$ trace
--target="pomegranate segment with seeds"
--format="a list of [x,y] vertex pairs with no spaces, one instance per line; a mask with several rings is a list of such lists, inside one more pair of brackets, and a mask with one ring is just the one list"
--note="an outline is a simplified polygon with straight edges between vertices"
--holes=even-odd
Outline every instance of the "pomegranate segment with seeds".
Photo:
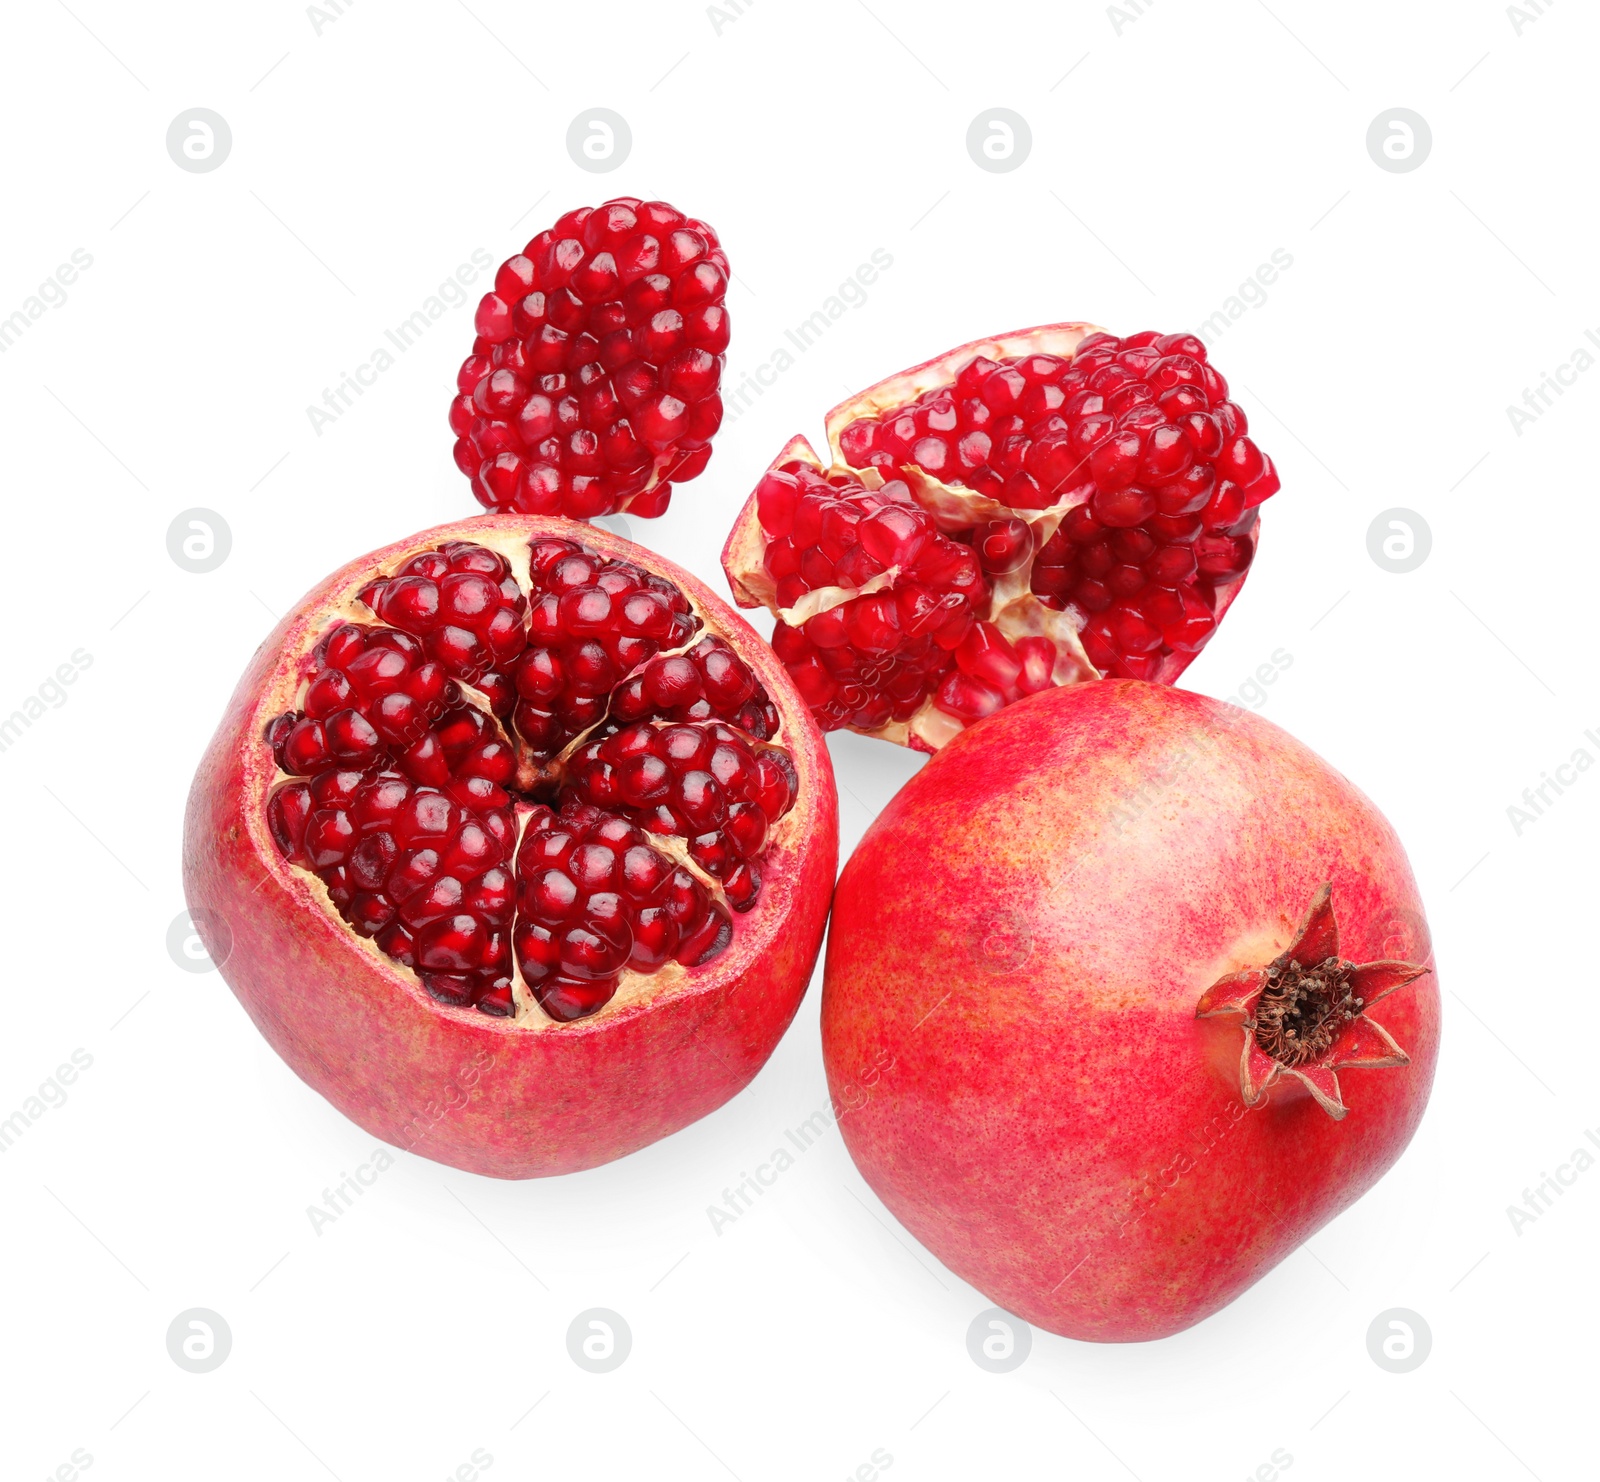
[[635,563],[610,558],[570,540],[552,537],[536,541],[530,552],[533,595],[529,619],[529,643],[515,670],[517,701],[514,719],[519,732],[542,764],[580,733],[605,718],[612,693],[645,662],[665,649],[678,649],[697,631],[700,622],[679,590],[670,582],[648,573]]
[[518,964],[544,1013],[563,1022],[589,1016],[604,1005],[623,967],[649,974],[673,959],[695,967],[716,957],[730,943],[732,928],[727,912],[700,880],[651,843],[623,817],[570,799],[558,814],[541,806],[530,820],[517,858],[519,917],[515,937]]
[[[794,1012],[821,940],[836,859],[836,804],[821,735],[772,651],[692,576],[608,533],[559,520],[485,515],[355,562],[308,597],[257,657],[196,779],[187,834],[186,877],[197,924],[230,984],[293,1067],[364,1125],[400,1143],[406,1098],[435,1093],[475,1045],[515,1066],[526,1104],[466,1115],[431,1154],[464,1167],[516,1177],[589,1165],[643,1145],[721,1103],[755,1073]],[[207,933],[220,923],[232,952]]]
[[503,716],[511,707],[514,693],[506,671],[526,647],[526,600],[503,555],[465,541],[458,541],[416,556],[391,577],[374,581],[360,596],[381,621],[423,640],[424,651],[451,675],[481,690],[495,713]]
[[793,805],[796,785],[793,763],[780,746],[752,746],[745,734],[720,722],[655,726],[643,721],[581,747],[571,758],[571,775],[578,794],[594,805],[623,814],[657,835],[687,839],[689,857],[720,884],[729,904],[737,911],[749,910],[762,888],[758,862],[770,830]]
[[1197,336],[1144,332],[1121,339],[1079,323],[1047,326],[972,344],[879,384],[830,412],[827,425],[832,466],[825,469],[804,439],[794,439],[759,482],[724,550],[724,567],[741,606],[766,605],[778,618],[773,643],[824,728],[847,727],[933,751],[967,725],[1039,689],[1101,676],[1173,681],[1207,642],[1240,587],[1254,555],[1260,504],[1279,488],[1276,473]]
[[478,306],[473,352],[462,364],[450,413],[456,460],[485,508],[583,519],[624,510],[647,517],[665,512],[674,483],[686,482],[705,468],[723,411],[719,388],[729,335],[725,301],[729,267],[714,230],[663,202],[626,197],[569,212],[499,267],[494,286]]

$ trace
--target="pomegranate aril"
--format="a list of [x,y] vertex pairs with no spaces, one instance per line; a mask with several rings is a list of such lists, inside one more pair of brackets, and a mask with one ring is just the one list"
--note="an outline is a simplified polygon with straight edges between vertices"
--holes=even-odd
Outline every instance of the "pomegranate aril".
[[1197,562],[1192,548],[1186,545],[1173,545],[1160,548],[1147,562],[1144,568],[1151,582],[1160,587],[1176,588],[1190,580],[1197,570]]
[[1197,540],[1195,547],[1200,575],[1214,583],[1218,583],[1242,574],[1248,567],[1252,553],[1251,544],[1247,538],[1206,535]]
[[944,712],[970,722],[995,712],[1005,704],[1005,697],[1002,691],[959,671],[952,671],[944,677],[935,696],[935,704]]
[[1186,652],[1197,652],[1209,638],[1215,627],[1215,615],[1206,600],[1193,588],[1185,588],[1171,594],[1177,601],[1181,610],[1177,613],[1157,612],[1152,603],[1146,602],[1146,611],[1151,620],[1160,623],[1165,644],[1174,650]]
[[1157,500],[1153,492],[1140,486],[1124,486],[1110,491],[1100,487],[1093,496],[1092,507],[1095,517],[1104,525],[1114,528],[1127,528],[1140,525],[1157,512]]
[[1129,607],[1115,608],[1107,614],[1114,635],[1120,649],[1124,654],[1140,654],[1149,653],[1159,649],[1162,639],[1161,633],[1137,609]]
[[983,571],[992,578],[1018,570],[1033,554],[1033,537],[1031,527],[1021,519],[1009,518],[990,522],[977,528],[972,539]]
[[883,569],[892,565],[907,566],[915,559],[922,546],[933,533],[931,522],[919,511],[905,505],[891,504],[875,511],[859,525],[858,540]]
[[290,783],[278,787],[272,795],[268,810],[269,828],[280,852],[290,863],[304,863],[303,838],[311,804],[309,791],[304,783]]
[[1024,694],[1037,693],[1054,685],[1055,645],[1044,637],[1021,638],[1014,646],[1022,665],[1022,672],[1017,681],[1017,688]]
[[792,529],[796,506],[800,493],[798,481],[793,475],[771,470],[762,480],[757,489],[758,514],[763,528],[769,536],[777,539],[788,535]]
[[1239,436],[1230,442],[1223,450],[1218,462],[1219,475],[1243,487],[1255,481],[1265,469],[1264,460],[1252,440],[1246,436]]
[[1207,530],[1224,530],[1236,523],[1243,515],[1245,508],[1243,492],[1238,485],[1226,481],[1219,484],[1201,513],[1203,524]]
[[1262,454],[1262,472],[1244,490],[1244,501],[1247,508],[1254,507],[1278,491],[1280,484],[1274,464],[1270,458]]
[[1015,685],[1022,672],[1022,665],[1013,648],[991,623],[981,622],[975,624],[955,651],[957,664],[964,673],[986,682],[1003,693]]

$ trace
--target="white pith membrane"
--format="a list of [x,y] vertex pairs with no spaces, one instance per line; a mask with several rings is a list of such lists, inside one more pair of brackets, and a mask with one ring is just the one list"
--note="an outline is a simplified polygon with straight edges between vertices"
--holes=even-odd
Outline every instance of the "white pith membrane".
[[[974,620],[991,622],[1009,642],[1042,635],[1055,646],[1052,683],[1061,686],[1104,677],[1086,653],[1080,636],[1091,616],[1070,601],[1060,609],[1045,605],[1031,588],[1034,561],[1072,510],[1089,501],[1093,491],[1075,490],[1041,510],[1008,505],[965,485],[944,482],[910,462],[893,468],[892,477],[908,485],[914,500],[942,533],[969,532],[990,521],[1020,520],[1029,527],[1032,545],[1014,569],[998,574],[983,569],[991,594],[986,608],[973,607]],[[833,408],[824,422],[830,461],[826,464],[803,435],[792,438],[769,466],[768,473],[799,462],[826,479],[844,477],[875,493],[888,481],[880,468],[852,466],[842,450],[842,435],[855,421],[893,415],[930,391],[952,387],[961,371],[977,357],[1000,362],[1036,355],[1056,356],[1070,363],[1084,339],[1109,332],[1091,323],[1067,323],[1015,332],[965,344],[935,359],[885,379]],[[904,569],[894,564],[858,586],[836,585],[811,588],[790,608],[778,605],[777,585],[764,564],[769,540],[761,526],[753,493],[737,520],[724,551],[723,564],[736,600],[742,607],[763,607],[788,626],[801,629],[808,620],[858,597],[897,587]],[[869,729],[849,724],[841,727],[925,751],[936,751],[972,723],[937,707],[935,690],[908,719]],[[1215,584],[1216,618],[1220,620],[1243,576]],[[1194,655],[1188,654],[1157,679],[1170,683]]]
[[[532,1031],[573,1030],[689,986],[694,975],[713,971],[732,949],[733,941],[701,965],[689,968],[670,957],[655,971],[643,974],[623,965],[613,995],[595,1011],[572,1020],[554,1019],[541,1006],[521,971],[514,945],[509,946],[509,973],[514,1009],[511,1017],[488,1015],[472,1005],[452,1005],[426,992],[419,972],[384,952],[373,938],[356,931],[339,911],[326,884],[314,868],[284,857],[267,822],[267,803],[282,784],[312,780],[280,769],[264,736],[267,725],[280,714],[302,711],[315,665],[314,650],[330,632],[345,622],[366,629],[393,629],[357,596],[376,579],[392,577],[416,555],[439,550],[447,542],[433,538],[400,550],[384,563],[355,574],[339,597],[322,607],[323,622],[294,649],[286,650],[255,711],[254,737],[268,756],[269,780],[253,822],[269,856],[301,882],[347,938],[389,969],[409,975],[436,1009]],[[516,833],[503,867],[513,881],[514,901],[520,885],[516,866],[525,834],[540,802],[558,814],[567,792],[567,765],[572,755],[610,722],[610,703],[595,724],[577,733],[543,766],[539,791],[563,795],[530,799],[519,776],[507,785]],[[746,912],[734,911],[721,883],[690,856],[686,838],[654,833],[619,810],[602,809],[637,830],[651,849],[687,871],[727,915],[734,937],[771,903],[766,888]],[[497,553],[506,560],[525,600],[534,592],[529,533],[475,530],[452,537]],[[687,653],[708,636],[726,636],[690,591],[664,576],[687,604],[698,625],[680,646],[662,647],[618,678],[612,696],[651,662]],[[764,862],[789,849],[800,826],[799,791],[787,811],[769,823],[766,840],[755,859]],[[484,694],[463,679],[453,679],[464,704],[483,713],[521,756],[524,746],[507,719],[495,716]],[[780,747],[794,764],[784,713],[757,671],[739,656],[778,715],[776,731],[763,741],[742,732],[754,754],[762,747]],[[601,561],[624,561],[654,576],[651,566],[586,538],[587,530],[539,538],[570,540]],[[619,722],[620,726],[692,724],[659,717],[642,722]],[[521,908],[516,902],[507,921],[508,944]],[[397,770],[391,761],[368,770]]]

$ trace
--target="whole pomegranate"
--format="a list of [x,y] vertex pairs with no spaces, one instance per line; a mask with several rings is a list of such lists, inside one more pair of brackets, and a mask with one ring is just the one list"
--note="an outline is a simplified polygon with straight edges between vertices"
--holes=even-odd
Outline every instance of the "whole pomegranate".
[[556,519],[495,514],[437,528],[350,562],[311,592],[258,650],[201,762],[189,799],[184,858],[186,892],[198,934],[259,1028],[295,1071],[347,1115],[384,1140],[474,1172],[522,1178],[589,1167],[638,1149],[718,1107],[754,1077],[794,1014],[819,950],[837,861],[837,805],[827,749],[779,663],[739,617],[687,572],[605,531]]
[[705,468],[724,411],[718,390],[730,333],[725,300],[729,265],[714,230],[664,202],[625,197],[570,211],[503,263],[477,310],[473,350],[461,366],[448,420],[457,436],[455,458],[485,508],[583,519],[623,510],[639,516],[660,516],[668,506],[673,485],[693,478]]
[[1174,681],[1208,641],[1244,582],[1258,541],[1259,505],[1280,487],[1273,465],[1248,435],[1246,417],[1195,335],[1143,332],[1122,338],[1069,322],[974,342],[877,384],[834,409],[826,419],[832,466],[826,469],[803,438],[792,439],[759,483],[731,533],[722,562],[740,605],[766,605],[778,619],[772,643],[825,729],[845,727],[929,751],[1003,705],[1053,686],[1104,676]]
[[1439,1002],[1426,920],[1398,838],[1370,801],[1302,744],[1257,716],[1192,693],[1138,681],[1103,680],[1034,695],[954,739],[907,784],[870,828],[840,877],[830,931],[822,1012],[825,1061],[845,1141],[862,1174],[903,1223],[956,1273],[1027,1321],[1072,1338],[1122,1342],[1168,1336],[1219,1310],[1374,1183],[1404,1149],[1423,1114],[1438,1052]]

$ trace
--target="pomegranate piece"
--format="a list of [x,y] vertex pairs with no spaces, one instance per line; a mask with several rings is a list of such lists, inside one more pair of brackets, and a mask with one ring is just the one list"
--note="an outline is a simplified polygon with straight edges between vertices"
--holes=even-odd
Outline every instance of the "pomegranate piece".
[[1276,473],[1197,337],[1146,332],[1120,339],[1085,325],[1051,325],[965,346],[869,389],[829,413],[830,469],[798,438],[780,454],[745,507],[724,551],[724,567],[741,606],[765,605],[779,618],[773,641],[824,728],[847,727],[932,751],[973,722],[1040,689],[1102,676],[1174,681],[1204,645],[1244,580],[1256,548],[1259,505],[1279,488]]
[[1425,1109],[1437,1057],[1441,1013],[1429,931],[1405,855],[1388,822],[1346,779],[1293,738],[1250,712],[1156,683],[1105,680],[1047,691],[1006,709],[945,747],[879,815],[841,875],[830,927],[822,1015],[825,1066],[836,1097],[875,1079],[839,1125],[853,1159],[888,1207],[951,1269],[1026,1321],[1076,1339],[1137,1342],[1178,1332],[1225,1306],[1371,1186],[1405,1149]]
[[[699,582],[651,553],[589,526],[516,515],[483,517],[422,535],[351,564],[310,594],[259,653],[203,763],[190,799],[185,870],[194,920],[228,981],[293,1068],[364,1126],[402,1145],[417,1108],[461,1100],[450,1081],[482,1051],[503,1065],[508,1084],[431,1132],[425,1152],[465,1168],[517,1177],[594,1165],[660,1137],[725,1101],[758,1070],[795,1010],[821,940],[836,856],[836,802],[822,738],[773,653]],[[350,620],[359,602],[382,621]]]
[[624,510],[643,516],[661,515],[674,487],[704,470],[724,411],[718,392],[729,334],[725,301],[729,267],[714,230],[663,202],[626,197],[569,212],[502,265],[477,310],[474,348],[461,367],[449,421],[456,436],[455,459],[488,509],[583,519]]
[[825,729],[848,725],[865,730],[909,719],[933,692],[991,596],[972,549],[943,535],[900,479],[870,489],[845,474],[826,478],[801,458],[793,458],[767,471],[754,497],[769,539],[765,561],[781,609],[795,609],[814,593],[845,597],[799,624],[779,620],[772,643]]
[[[676,871],[676,923],[688,943],[686,965],[699,965],[727,947],[732,933],[701,927],[756,904],[768,831],[794,803],[794,765],[780,745],[752,752],[747,734],[721,723],[651,726],[675,718],[650,707],[673,663],[729,676],[723,688],[763,717],[773,706],[758,680],[721,638],[695,644],[696,660],[677,652],[702,625],[679,586],[635,563],[558,536],[536,536],[526,549],[531,605],[503,553],[469,541],[449,541],[366,583],[360,599],[409,632],[343,622],[315,647],[303,712],[284,712],[264,732],[280,772],[311,779],[280,785],[268,802],[268,824],[285,858],[316,873],[345,922],[417,975],[438,1000],[502,1016],[515,1013],[510,945],[513,853],[526,920],[515,927],[518,964],[544,1011],[564,1022],[596,1012],[614,996],[624,967],[652,972],[681,950],[676,935],[667,956],[633,947],[658,935],[659,893],[622,891],[615,868],[600,863],[611,828],[633,833],[625,819],[595,812],[559,859],[517,850],[509,786],[517,781],[633,817],[657,836],[680,838],[720,905],[687,870]],[[564,867],[575,841],[594,869],[530,895],[526,873]],[[611,698],[626,676],[640,686],[645,717],[624,728],[610,716]],[[492,713],[474,708],[442,670],[477,683]],[[562,748],[603,724],[610,734],[561,759]],[[527,765],[493,713],[509,710],[519,694],[511,719]],[[516,659],[515,686],[499,669]],[[567,914],[549,915],[560,896]],[[416,726],[438,720],[413,741]]]

